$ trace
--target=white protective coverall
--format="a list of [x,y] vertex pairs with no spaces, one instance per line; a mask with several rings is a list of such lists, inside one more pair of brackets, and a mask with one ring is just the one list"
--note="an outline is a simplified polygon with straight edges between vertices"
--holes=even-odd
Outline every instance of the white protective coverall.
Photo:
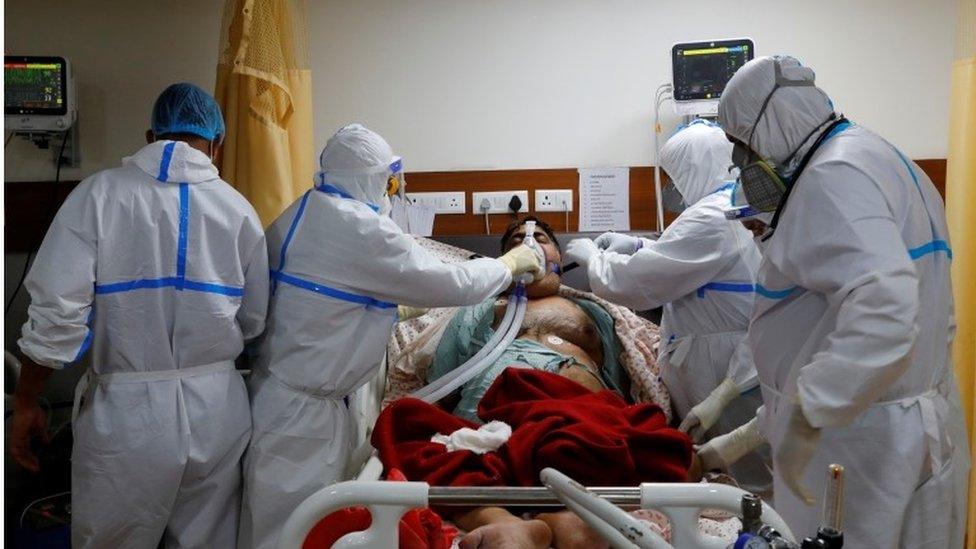
[[273,284],[267,331],[259,347],[257,367],[250,383],[254,432],[245,460],[245,498],[240,547],[275,548],[282,526],[296,506],[313,492],[346,478],[348,458],[358,444],[349,402],[352,394],[378,372],[397,316],[397,304],[432,307],[476,304],[502,291],[512,283],[511,271],[499,260],[487,258],[448,265],[427,252],[388,217],[377,212],[386,198],[387,168],[395,158],[388,144],[378,135],[361,126],[355,124],[342,129],[327,144],[321,156],[322,171],[316,175],[316,185],[292,205],[267,229]]
[[237,533],[241,490],[240,460],[249,439],[250,421],[245,383],[233,366],[246,341],[262,333],[268,301],[268,266],[265,240],[258,216],[246,200],[221,179],[207,155],[182,142],[156,141],[122,162],[124,166],[100,172],[84,180],[69,196],[51,225],[26,282],[32,300],[19,344],[22,352],[41,365],[59,369],[79,359],[90,347],[93,352],[92,368],[83,378],[75,397],[85,399],[75,422],[72,464],[72,547],[125,547],[129,548],[164,547],[234,547]]
[[[839,126],[815,153],[796,183],[773,236],[766,241],[758,277],[758,295],[749,335],[766,405],[760,424],[775,453],[784,436],[796,397],[807,421],[821,432],[819,445],[802,481],[818,500],[822,497],[827,464],[839,463],[847,467],[844,510],[845,547],[961,548],[968,469],[968,452],[950,353],[955,323],[949,271],[951,256],[942,200],[924,172],[889,143],[861,126]],[[834,108],[823,91],[811,85],[777,88],[752,136],[753,150],[790,173],[826,127]],[[768,57],[752,61],[739,70],[725,89],[719,108],[719,120],[728,133],[745,144],[762,105],[775,86],[774,60]],[[807,507],[790,491],[778,472],[775,476],[775,507],[800,537],[814,533],[820,519],[820,506]],[[813,71],[789,57],[781,58],[785,78],[814,81]]]
[[[689,206],[664,232],[657,241],[649,241],[632,256],[603,251],[589,260],[588,275],[592,291],[603,298],[640,310],[663,306],[659,367],[679,417],[684,418],[691,408],[706,398],[728,376],[743,394],[727,405],[721,417],[705,435],[709,438],[726,433],[751,420],[761,403],[756,374],[745,338],[753,302],[753,280],[761,258],[750,233],[738,222],[726,220],[724,211],[730,208],[731,184],[726,182],[731,161],[731,144],[719,127],[700,120],[673,135],[661,150],[661,164]],[[731,472],[745,488],[758,493],[767,493],[771,485],[768,450],[764,445],[731,467]]]

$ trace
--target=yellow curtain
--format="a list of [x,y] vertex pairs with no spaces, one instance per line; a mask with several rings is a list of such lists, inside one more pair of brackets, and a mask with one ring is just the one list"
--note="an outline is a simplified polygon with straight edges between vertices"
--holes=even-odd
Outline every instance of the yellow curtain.
[[[949,137],[946,192],[946,207],[953,253],[952,271],[957,325],[953,354],[970,440],[970,448],[976,465],[976,442],[973,422],[976,412],[976,313],[976,219],[971,207],[976,203],[976,0],[959,0],[956,54],[952,70]],[[976,475],[970,473],[967,539],[967,547],[976,547]]]
[[315,166],[312,120],[311,79],[307,55],[307,28],[303,0],[227,0],[225,4],[215,95],[223,110],[227,126],[220,169],[222,177],[242,193],[253,205],[266,227],[310,185]]

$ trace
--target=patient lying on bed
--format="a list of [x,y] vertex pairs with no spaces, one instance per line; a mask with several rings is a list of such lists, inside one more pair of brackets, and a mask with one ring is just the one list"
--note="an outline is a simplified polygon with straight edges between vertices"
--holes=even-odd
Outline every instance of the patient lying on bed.
[[[547,224],[531,217],[512,224],[502,238],[502,253],[521,243],[525,236],[525,220],[536,220],[535,239],[544,251],[549,269],[545,277],[527,287],[529,299],[524,320],[517,338],[493,364],[463,387],[455,399],[447,399],[446,406],[460,417],[477,422],[477,405],[487,389],[504,368],[511,366],[532,368],[561,374],[593,390],[607,388],[624,395],[628,395],[629,381],[617,359],[619,348],[611,316],[597,304],[591,301],[570,299],[559,296],[561,255],[558,242]],[[476,354],[491,336],[504,315],[505,301],[490,299],[478,305],[461,308],[443,333],[428,375],[428,383],[448,373]]]
[[[625,400],[631,382],[618,361],[619,348],[612,317],[596,302],[559,297],[560,273],[554,268],[541,280],[528,286],[529,301],[520,334],[501,356],[440,406],[454,416],[415,400],[403,399],[386,408],[377,422],[372,440],[386,466],[402,470],[410,480],[424,480],[434,485],[538,485],[538,470],[553,465],[587,485],[632,485],[642,481],[684,481],[692,463],[691,442],[681,433],[667,428],[667,416],[654,404],[634,405]],[[606,546],[571,512],[542,513],[526,521],[497,506],[455,511],[448,517],[469,532],[460,547],[547,547],[566,548]],[[442,335],[427,377],[430,382],[456,368],[480,350],[504,315],[504,301],[490,300],[458,311]],[[463,428],[474,429],[488,420],[502,420],[515,431],[502,448],[484,453],[453,451],[430,440],[432,435],[446,435]],[[549,266],[561,264],[559,245],[548,226],[538,221],[534,237],[543,249]],[[502,238],[502,253],[521,242],[525,235],[524,221],[512,225]],[[537,370],[522,374],[508,367]]]
[[[508,367],[496,378],[478,405],[478,417],[487,423],[481,426],[421,400],[403,398],[389,405],[378,417],[371,439],[386,469],[401,471],[408,479],[425,481],[432,485],[467,486],[538,486],[539,474],[544,467],[555,467],[585,485],[635,486],[641,482],[678,482],[686,480],[692,459],[691,442],[685,434],[667,427],[667,416],[653,403],[629,404],[612,390],[594,391],[561,375],[529,368]],[[460,547],[499,546],[571,548],[604,546],[572,512],[543,513],[524,521],[500,507],[483,507],[458,511],[456,507],[444,510],[457,525],[470,532]]]

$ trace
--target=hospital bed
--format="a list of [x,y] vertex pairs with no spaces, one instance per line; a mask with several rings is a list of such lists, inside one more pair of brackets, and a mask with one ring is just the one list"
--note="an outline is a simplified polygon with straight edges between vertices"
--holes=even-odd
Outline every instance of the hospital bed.
[[[664,514],[671,526],[671,542],[677,547],[719,548],[728,546],[729,541],[702,533],[698,520],[703,509],[720,510],[735,514],[740,511],[742,498],[749,493],[727,484],[649,483],[636,487],[595,488],[590,492],[583,489],[557,471],[548,470],[541,480],[546,487],[484,487],[474,488],[429,486],[422,482],[384,482],[379,480],[383,466],[376,457],[370,458],[371,446],[361,444],[346,476],[357,480],[332,485],[312,495],[296,509],[286,524],[280,548],[298,548],[316,522],[333,511],[352,506],[366,506],[373,517],[371,526],[365,531],[343,537],[334,547],[396,547],[398,519],[409,509],[429,506],[474,505],[531,506],[536,508],[550,506],[569,507],[609,539],[619,541],[613,546],[632,547],[672,547],[655,532],[638,530],[640,523],[624,512],[614,513],[618,505],[630,509],[654,509]],[[354,397],[359,441],[366,441],[387,393],[387,363],[384,363],[379,374]],[[480,255],[493,256],[498,255],[499,235],[437,238],[439,242]],[[774,510],[762,504],[762,520],[791,539],[792,534]],[[563,284],[584,291],[590,290],[582,268],[563,274]],[[595,233],[556,234],[561,244],[580,236],[593,237]],[[645,542],[625,544],[620,536],[628,532],[641,538]],[[641,316],[659,319],[659,312],[650,311]]]
[[[410,509],[431,506],[474,506],[497,505],[509,507],[566,507],[574,511],[615,548],[637,547],[651,549],[683,548],[724,549],[730,545],[729,541],[704,534],[698,529],[698,517],[705,509],[718,509],[738,514],[743,507],[743,497],[749,498],[752,494],[731,486],[714,484],[646,483],[634,488],[614,487],[585,489],[555,469],[544,469],[540,478],[546,487],[433,487],[421,482],[388,482],[360,480],[338,483],[315,493],[298,506],[284,526],[278,549],[301,549],[307,535],[319,520],[331,513],[352,506],[366,506],[372,516],[372,522],[366,530],[345,535],[333,544],[332,548],[393,548],[398,546],[398,524],[400,517]],[[670,542],[666,541],[652,528],[625,512],[623,508],[657,509],[668,518],[672,526]],[[794,541],[794,536],[782,518],[766,504],[758,500],[758,519],[767,529],[771,528],[787,540]]]
[[[365,442],[380,410],[384,396],[387,392],[387,361],[384,361],[379,373],[366,385],[359,390],[353,399],[359,440]],[[500,241],[501,235],[462,235],[458,236],[437,236],[430,240],[467,251],[472,255],[495,257],[499,255]],[[591,291],[584,268],[576,268],[562,274],[561,281],[563,285],[585,292]],[[602,233],[590,232],[557,232],[556,236],[561,246],[565,247],[568,242],[577,238],[595,238]],[[662,310],[657,308],[644,311],[634,311],[637,315],[650,321],[656,325],[660,324]],[[358,463],[353,465],[353,470],[347,472],[347,477],[356,476],[368,456],[359,456]],[[657,233],[636,231],[628,233],[637,236],[656,239]]]

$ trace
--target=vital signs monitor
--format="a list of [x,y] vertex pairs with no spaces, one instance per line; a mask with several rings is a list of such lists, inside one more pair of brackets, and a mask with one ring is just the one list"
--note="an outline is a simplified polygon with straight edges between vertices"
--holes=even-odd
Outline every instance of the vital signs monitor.
[[74,83],[69,62],[64,57],[42,56],[5,56],[5,128],[9,131],[62,132],[71,127],[75,120],[76,112]]
[[[673,98],[681,114],[706,114],[717,109],[717,103],[728,81],[739,68],[754,57],[755,51],[753,41],[747,38],[700,41],[675,44],[672,48],[672,74]],[[693,112],[683,112],[690,106]]]

